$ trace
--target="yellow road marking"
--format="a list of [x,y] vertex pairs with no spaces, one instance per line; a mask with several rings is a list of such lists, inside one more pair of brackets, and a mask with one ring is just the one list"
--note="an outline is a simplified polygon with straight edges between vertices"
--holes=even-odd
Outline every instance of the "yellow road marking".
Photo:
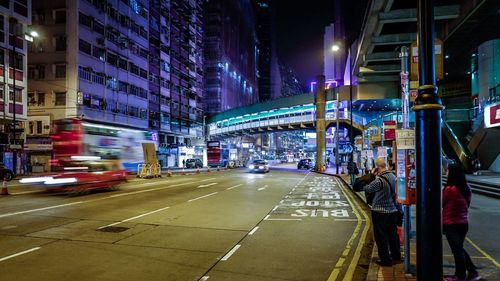
[[482,249],[469,238],[467,236],[466,240],[477,250],[487,259],[491,261],[497,268],[500,268],[500,264],[490,255]]
[[[348,195],[344,188],[343,183],[336,178],[336,180],[342,192],[348,201],[352,208],[352,210],[355,215],[357,219],[356,225],[352,235],[348,241],[346,246],[330,275],[327,281],[335,281],[339,276],[343,267],[345,261],[351,249],[353,244],[359,233],[363,221],[366,221],[366,223],[352,259],[343,280],[352,280],[354,273],[355,268],[359,260],[362,248],[364,244],[368,230],[369,222],[369,218],[356,201],[351,199],[350,195]],[[365,220],[362,219],[357,210],[358,208],[362,213],[365,218]]]
[[364,221],[366,221],[365,226],[361,235],[361,237],[354,253],[353,259],[352,259],[348,269],[343,279],[344,281],[348,281],[352,280],[354,273],[356,267],[358,263],[361,256],[361,251],[364,246],[370,225],[371,223],[370,218],[365,211],[361,208],[356,199],[354,199],[352,194],[345,192],[351,197],[352,201],[360,211],[364,217]]

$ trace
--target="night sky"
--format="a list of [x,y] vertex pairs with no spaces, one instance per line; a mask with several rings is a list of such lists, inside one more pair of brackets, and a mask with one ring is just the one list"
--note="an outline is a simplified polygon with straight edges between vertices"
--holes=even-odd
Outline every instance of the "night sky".
[[[275,14],[274,23],[276,26],[277,49],[279,61],[291,67],[295,70],[301,81],[305,85],[314,80],[316,75],[323,73],[323,44],[324,28],[334,21],[335,7],[335,1],[342,1],[340,0],[275,0]],[[364,15],[367,0],[350,0],[345,2],[345,8],[343,13],[344,19],[352,32],[357,36],[361,27]]]

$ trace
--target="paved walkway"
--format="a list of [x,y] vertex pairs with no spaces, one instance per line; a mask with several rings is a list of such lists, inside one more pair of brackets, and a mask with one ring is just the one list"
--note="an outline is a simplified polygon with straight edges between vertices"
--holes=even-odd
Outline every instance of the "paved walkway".
[[[406,274],[404,270],[404,264],[402,263],[397,264],[391,267],[382,267],[378,266],[375,262],[378,258],[377,253],[377,248],[375,244],[374,246],[372,256],[366,281],[375,281],[379,280],[390,281],[416,280],[415,276],[411,274]],[[416,248],[415,239],[411,239],[411,255],[410,260],[412,265],[416,265],[416,254],[415,250]],[[350,176],[346,174],[341,174],[340,176],[346,183],[350,183]],[[326,174],[336,175],[336,169],[331,167],[326,170]],[[355,193],[364,201],[366,201],[363,193]]]

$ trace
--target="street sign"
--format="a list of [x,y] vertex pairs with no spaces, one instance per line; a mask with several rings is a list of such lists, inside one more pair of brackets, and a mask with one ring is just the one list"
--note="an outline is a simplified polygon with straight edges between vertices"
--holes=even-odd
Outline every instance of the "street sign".
[[415,147],[415,133],[413,129],[399,129],[401,130],[396,130],[396,144],[398,149],[414,149]]
[[394,120],[383,121],[384,135],[384,140],[394,140],[395,138],[396,125],[396,121]]
[[[444,77],[443,64],[444,55],[443,50],[443,42],[441,39],[435,38],[435,51],[436,79],[441,81]],[[410,76],[412,81],[418,81],[418,48],[417,41],[414,41],[411,45],[411,57]]]

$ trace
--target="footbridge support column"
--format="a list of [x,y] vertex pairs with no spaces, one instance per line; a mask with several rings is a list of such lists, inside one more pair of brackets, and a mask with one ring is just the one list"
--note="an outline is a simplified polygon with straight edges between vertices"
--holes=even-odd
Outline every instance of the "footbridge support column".
[[325,132],[326,124],[325,117],[326,103],[325,80],[325,76],[319,74],[316,79],[317,83],[316,85],[315,100],[315,105],[316,119],[315,123],[316,133],[316,163],[315,167],[316,171],[321,171],[325,164],[326,142],[326,130]]

